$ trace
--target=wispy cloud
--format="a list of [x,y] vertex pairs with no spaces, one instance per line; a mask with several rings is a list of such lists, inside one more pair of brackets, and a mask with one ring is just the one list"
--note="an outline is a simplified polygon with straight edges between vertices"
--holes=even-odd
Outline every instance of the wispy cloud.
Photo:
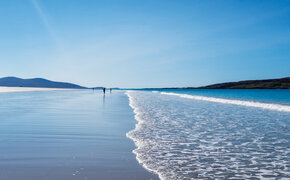
[[55,30],[54,29],[48,19],[47,15],[41,6],[38,0],[31,0],[31,2],[33,5],[36,11],[43,23],[46,29],[53,40],[55,44],[59,49],[61,48],[61,44],[60,40],[56,34]]

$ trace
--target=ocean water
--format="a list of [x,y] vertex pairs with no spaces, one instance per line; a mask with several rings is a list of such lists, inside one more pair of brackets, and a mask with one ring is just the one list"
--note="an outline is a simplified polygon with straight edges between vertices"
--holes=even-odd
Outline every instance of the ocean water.
[[138,160],[146,169],[159,175],[160,179],[290,179],[290,90],[167,90],[165,91],[127,91],[130,103],[135,113],[135,119],[139,122],[133,130],[126,135],[134,141],[137,147],[134,151]]
[[122,179],[126,180],[131,179],[158,179],[139,165],[132,151],[135,147],[134,143],[126,137],[126,133],[135,127],[134,115],[129,105],[128,97],[121,90],[120,92],[114,91],[103,96],[102,92],[85,90],[83,91],[52,91],[32,92],[0,93],[0,180],[73,180]]

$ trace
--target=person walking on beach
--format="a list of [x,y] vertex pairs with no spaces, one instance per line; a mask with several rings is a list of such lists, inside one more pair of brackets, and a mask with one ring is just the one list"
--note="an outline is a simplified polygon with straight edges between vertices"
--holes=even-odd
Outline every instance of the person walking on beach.
[[103,92],[105,95],[106,88],[103,88]]
[[110,88],[110,94],[112,92],[112,88]]

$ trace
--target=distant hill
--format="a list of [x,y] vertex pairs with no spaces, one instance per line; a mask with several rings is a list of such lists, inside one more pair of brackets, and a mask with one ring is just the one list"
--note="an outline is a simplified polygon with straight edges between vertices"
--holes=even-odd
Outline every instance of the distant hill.
[[206,86],[198,87],[198,89],[290,89],[290,77],[285,77],[287,78],[275,79],[256,80],[251,80],[235,82],[231,82],[215,84]]
[[62,88],[81,89],[86,89],[86,87],[80,86],[75,84],[63,82],[59,82],[51,81],[46,79],[40,78],[27,79],[23,79],[15,77],[3,77],[5,78],[0,78],[0,86],[13,87],[31,87],[50,88]]

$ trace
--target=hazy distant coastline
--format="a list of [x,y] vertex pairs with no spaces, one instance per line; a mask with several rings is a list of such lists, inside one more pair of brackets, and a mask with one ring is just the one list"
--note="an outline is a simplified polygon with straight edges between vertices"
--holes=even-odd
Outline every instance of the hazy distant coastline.
[[64,82],[60,82],[52,81],[45,79],[41,78],[25,79],[14,77],[3,77],[5,78],[0,78],[0,86],[9,87],[20,87],[39,88],[54,88],[73,89],[87,89],[87,87],[81,86],[76,84]]
[[[143,89],[147,90],[170,89],[290,89],[290,77],[284,77],[286,78],[275,79],[253,80],[249,80],[234,82],[228,82],[209,85],[205,86],[197,87],[177,87],[157,88],[139,88],[135,90]],[[16,87],[39,88],[51,88],[74,89],[101,89],[104,87],[98,87],[90,88],[71,83],[51,81],[46,79],[40,78],[27,79],[23,79],[15,77],[5,77],[0,79],[0,87]],[[111,88],[116,90],[120,88],[118,88]],[[124,91],[128,88],[123,88]]]

